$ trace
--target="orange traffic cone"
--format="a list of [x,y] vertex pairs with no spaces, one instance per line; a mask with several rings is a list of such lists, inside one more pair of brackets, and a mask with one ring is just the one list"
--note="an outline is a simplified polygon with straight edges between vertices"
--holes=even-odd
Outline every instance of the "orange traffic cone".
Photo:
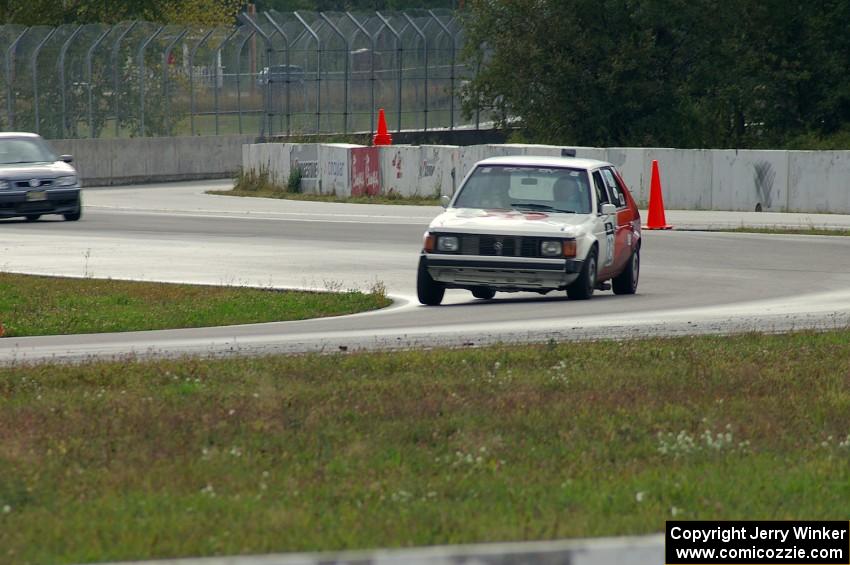
[[377,132],[373,139],[373,145],[392,145],[392,138],[388,131],[386,122],[384,109],[380,107],[378,117],[378,125]]
[[658,160],[652,160],[650,197],[648,215],[648,223],[642,227],[650,230],[665,229],[672,229],[673,226],[666,223],[662,192],[658,164]]

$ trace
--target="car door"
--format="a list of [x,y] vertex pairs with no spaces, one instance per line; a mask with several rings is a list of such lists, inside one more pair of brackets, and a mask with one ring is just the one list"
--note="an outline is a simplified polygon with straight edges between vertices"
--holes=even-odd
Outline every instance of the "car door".
[[598,280],[604,280],[609,278],[615,266],[616,215],[612,216],[601,215],[602,204],[613,203],[600,169],[592,172],[594,190],[596,199],[594,234],[599,245],[598,266]]
[[610,167],[601,168],[601,174],[612,201],[617,207],[617,211],[615,235],[613,270],[618,273],[627,263],[631,255],[632,243],[634,239],[632,220],[627,204],[624,189],[620,186],[618,176],[615,170]]

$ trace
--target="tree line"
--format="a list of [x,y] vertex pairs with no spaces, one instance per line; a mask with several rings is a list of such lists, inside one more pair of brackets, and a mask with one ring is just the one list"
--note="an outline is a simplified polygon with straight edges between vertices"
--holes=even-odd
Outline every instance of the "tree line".
[[[19,0],[0,0],[0,23],[11,24],[56,26],[68,23],[82,24],[91,23],[113,24],[123,21],[136,19],[162,23],[211,25],[236,23],[236,14],[247,6],[247,0]],[[459,0],[253,0],[257,11],[274,9],[283,12],[299,10],[327,11],[338,10],[396,10],[420,8],[456,8]]]
[[850,147],[850,3],[845,0],[814,0],[810,2],[754,0],[467,0],[463,14],[467,34],[467,60],[479,70],[476,78],[466,85],[464,95],[468,112],[482,106],[494,108],[499,122],[520,127],[524,137],[534,141],[598,146],[749,147]]

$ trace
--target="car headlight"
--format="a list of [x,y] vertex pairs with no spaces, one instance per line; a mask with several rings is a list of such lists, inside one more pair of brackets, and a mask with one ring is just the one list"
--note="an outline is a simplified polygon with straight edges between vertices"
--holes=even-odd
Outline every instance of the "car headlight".
[[77,181],[77,177],[73,175],[68,176],[59,177],[54,180],[54,186],[64,187],[76,185]]
[[541,255],[546,256],[554,257],[562,255],[562,245],[560,241],[543,241],[541,244]]
[[457,252],[459,248],[459,242],[458,237],[452,236],[440,236],[437,241],[437,250],[444,252]]
[[9,181],[1,179],[0,180],[0,189],[7,189],[11,186],[10,185]]

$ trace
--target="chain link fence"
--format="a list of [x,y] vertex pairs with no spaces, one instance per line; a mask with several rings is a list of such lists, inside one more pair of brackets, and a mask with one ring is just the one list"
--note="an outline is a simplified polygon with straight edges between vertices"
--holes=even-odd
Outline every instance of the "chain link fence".
[[423,10],[392,13],[311,12],[240,14],[238,26],[209,28],[160,25],[137,20],[116,25],[0,26],[0,92],[5,101],[0,110],[0,129],[38,132],[48,138],[94,138],[255,133],[261,136],[330,133],[373,132],[378,108],[385,109],[390,130],[425,130],[470,125],[461,115],[459,89],[473,74],[459,59],[464,32],[452,11]]

